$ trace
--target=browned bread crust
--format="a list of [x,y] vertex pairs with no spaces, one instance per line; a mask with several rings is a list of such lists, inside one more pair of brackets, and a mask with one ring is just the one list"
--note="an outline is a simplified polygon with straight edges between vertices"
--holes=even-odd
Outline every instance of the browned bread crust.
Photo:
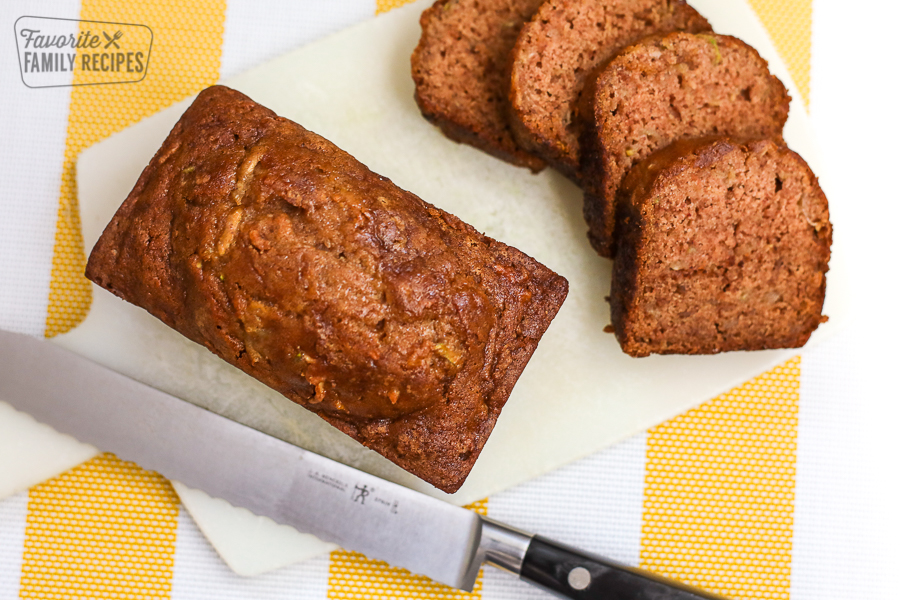
[[468,475],[517,379],[567,294],[567,281],[519,251],[478,233],[470,226],[381,177],[326,140],[228,88],[216,86],[203,91],[180,119],[104,232],[90,256],[86,273],[92,281],[146,310],[197,343],[315,413],[350,436],[445,492],[456,491]]
[[592,245],[603,256],[611,257],[615,249],[614,232],[616,194],[622,179],[631,167],[653,152],[681,138],[714,135],[728,135],[743,138],[779,138],[788,115],[790,98],[783,84],[769,72],[767,63],[753,48],[734,37],[710,34],[675,33],[662,37],[648,38],[625,50],[588,82],[583,99],[587,116],[583,138],[582,181],[585,192],[584,212]]
[[578,180],[580,164],[580,121],[577,114],[579,96],[590,73],[625,47],[648,35],[682,30],[696,32],[711,30],[708,22],[682,0],[547,0],[521,31],[511,56],[510,104],[510,122],[516,139],[522,147],[535,153],[573,180]]
[[411,59],[416,101],[424,117],[439,127],[446,136],[456,141],[469,144],[505,161],[537,171],[545,166],[544,160],[518,147],[507,122],[508,58],[520,29],[544,0],[439,0],[420,16],[422,35]]
[[656,354],[711,354],[725,351],[801,347],[825,317],[822,313],[832,234],[827,200],[811,170],[799,155],[770,140],[741,143],[723,138],[678,142],[648,158],[627,175],[619,205],[619,230],[610,301],[613,328],[623,351],[633,356]]

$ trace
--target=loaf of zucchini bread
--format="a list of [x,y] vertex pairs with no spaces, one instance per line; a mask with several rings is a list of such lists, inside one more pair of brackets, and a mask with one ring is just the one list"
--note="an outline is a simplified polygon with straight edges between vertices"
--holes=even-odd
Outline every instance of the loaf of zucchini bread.
[[203,91],[180,119],[115,215],[91,253],[85,274],[95,283],[147,311],[192,340],[328,421],[340,430],[441,490],[452,492],[461,486],[483,447],[512,388],[567,294],[566,280],[518,250],[480,234],[470,226],[376,174],[330,142],[226,87],[216,86]]

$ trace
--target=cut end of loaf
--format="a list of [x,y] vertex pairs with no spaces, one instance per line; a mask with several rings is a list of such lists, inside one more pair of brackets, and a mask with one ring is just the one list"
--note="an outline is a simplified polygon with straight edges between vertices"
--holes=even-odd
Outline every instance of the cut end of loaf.
[[412,75],[416,87],[415,99],[424,117],[452,140],[470,145],[509,163],[528,168],[534,172],[540,171],[545,165],[543,160],[521,148],[515,140],[507,122],[507,91],[509,84],[507,58],[522,26],[540,5],[542,0],[439,0],[423,13],[420,20],[422,34],[411,59]]

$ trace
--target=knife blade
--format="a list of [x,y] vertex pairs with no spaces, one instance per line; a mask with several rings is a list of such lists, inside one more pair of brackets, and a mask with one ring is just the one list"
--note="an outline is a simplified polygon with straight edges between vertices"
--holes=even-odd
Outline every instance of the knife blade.
[[0,399],[59,431],[175,480],[296,529],[464,590],[472,590],[481,565],[486,563],[510,572],[557,595],[569,598],[672,600],[716,599],[720,597],[527,533],[307,451],[152,388],[59,347],[25,335],[0,330]]

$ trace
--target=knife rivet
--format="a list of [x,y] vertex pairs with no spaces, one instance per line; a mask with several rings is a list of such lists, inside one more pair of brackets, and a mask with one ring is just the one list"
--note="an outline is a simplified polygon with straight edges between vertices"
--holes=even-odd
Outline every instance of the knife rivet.
[[568,574],[567,581],[570,587],[576,590],[584,590],[591,584],[591,576],[589,571],[585,568],[580,566],[572,569]]

